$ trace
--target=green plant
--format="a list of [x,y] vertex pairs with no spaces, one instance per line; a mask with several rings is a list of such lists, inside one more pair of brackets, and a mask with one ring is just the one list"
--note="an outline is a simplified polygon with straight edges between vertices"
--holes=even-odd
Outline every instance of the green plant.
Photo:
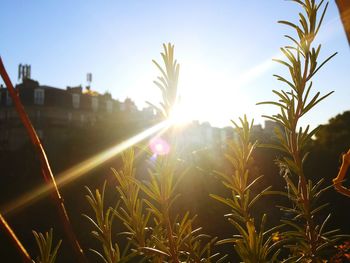
[[56,259],[58,250],[60,246],[62,241],[60,240],[54,248],[53,245],[53,231],[51,228],[50,231],[45,233],[46,234],[39,233],[35,231],[32,231],[39,249],[40,254],[37,259],[36,263],[54,263]]
[[[190,262],[198,262],[205,258],[209,263],[214,258],[218,260],[217,254],[212,255],[211,251],[215,240],[206,235],[201,234],[201,228],[193,229],[193,223],[196,217],[190,218],[188,211],[182,218],[178,216],[172,220],[169,214],[172,204],[176,197],[172,198],[171,195],[166,195],[167,190],[163,190],[160,185],[168,184],[169,188],[174,188],[173,194],[176,188],[171,186],[171,182],[161,184],[159,181],[160,174],[150,172],[151,182],[140,182],[135,178],[134,161],[134,150],[131,148],[122,154],[123,164],[123,168],[119,171],[113,170],[118,183],[117,190],[121,198],[121,203],[115,211],[116,214],[126,228],[127,232],[123,232],[131,242],[138,253],[144,256],[143,260],[148,259],[154,262],[161,262],[165,260],[174,260],[175,257],[181,261]],[[149,198],[140,199],[139,195],[140,188],[144,191]],[[163,181],[170,178],[175,174],[171,172],[164,175]],[[169,234],[170,230],[173,243],[173,251],[171,251],[169,239]],[[177,167],[177,162],[169,161],[173,164],[173,168]],[[144,203],[147,207],[147,213],[144,209]],[[161,164],[158,169],[164,169]]]
[[156,81],[153,82],[159,87],[162,95],[162,101],[158,107],[148,101],[147,103],[151,106],[160,114],[165,118],[168,118],[176,105],[178,101],[178,93],[177,89],[179,74],[180,66],[174,58],[174,46],[169,43],[167,45],[163,44],[164,52],[165,53],[161,53],[165,67],[164,70],[155,60],[151,60],[157,67],[161,73],[161,76],[158,76]]
[[18,253],[22,258],[24,263],[32,263],[32,260],[29,254],[26,249],[20,241],[8,223],[2,215],[0,212],[0,226],[5,233],[9,236],[14,246],[18,252]]
[[[169,153],[157,156],[149,163],[147,180],[141,180],[136,177],[135,152],[132,148],[121,154],[123,163],[121,170],[113,170],[117,184],[116,189],[120,199],[115,206],[106,208],[105,201],[106,182],[101,190],[97,189],[93,192],[88,188],[86,198],[93,211],[93,216],[84,215],[93,226],[92,234],[101,244],[102,250],[90,249],[105,263],[127,262],[133,260],[140,262],[222,262],[226,259],[213,251],[216,244],[232,243],[241,260],[248,263],[277,261],[284,256],[283,262],[322,262],[328,255],[328,249],[332,248],[345,235],[338,235],[336,230],[326,231],[326,225],[331,215],[321,218],[319,213],[327,204],[318,205],[318,200],[328,187],[322,188],[323,179],[315,184],[305,172],[304,163],[307,156],[307,146],[317,129],[310,131],[309,126],[300,128],[300,119],[320,102],[333,92],[321,96],[319,92],[313,95],[312,79],[322,66],[336,54],[334,54],[319,64],[318,62],[321,46],[313,47],[313,43],[322,23],[328,4],[324,8],[319,18],[318,16],[324,0],[292,0],[303,8],[305,12],[299,14],[299,25],[286,21],[279,21],[296,31],[297,37],[286,36],[293,44],[280,48],[286,60],[275,60],[288,69],[290,79],[276,74],[277,79],[288,86],[287,90],[273,90],[278,100],[259,103],[277,106],[280,113],[265,117],[276,122],[275,132],[278,142],[268,146],[281,151],[283,156],[277,161],[286,183],[286,192],[270,192],[270,187],[263,189],[258,195],[253,195],[262,176],[254,177],[252,173],[253,163],[252,155],[258,143],[251,141],[253,122],[249,123],[246,117],[240,120],[240,124],[233,122],[236,137],[228,143],[226,158],[234,170],[232,174],[217,172],[223,184],[231,192],[229,197],[211,194],[213,198],[229,207],[232,213],[225,215],[238,233],[230,238],[218,240],[202,233],[201,227],[196,227],[196,216],[192,216],[190,210],[177,215],[174,206],[180,197],[179,185],[184,177],[190,174],[190,167],[180,159],[175,130],[171,125],[172,112],[178,103],[178,93],[179,65],[174,58],[174,46],[169,43],[161,54],[165,67],[153,61],[161,74],[155,82],[162,95],[162,101],[159,106],[149,103],[165,121],[167,130],[160,133],[171,146]],[[0,59],[0,72],[6,83],[41,158],[45,178],[51,182],[56,200],[64,223],[65,229],[76,252],[78,262],[85,262],[85,257],[72,231],[63,204],[41,145],[14,90]],[[253,217],[253,207],[262,196],[269,193],[278,193],[288,198],[291,206],[280,206],[283,216],[282,225],[273,227],[265,231],[267,218],[265,214],[260,217]],[[37,263],[54,263],[61,241],[56,246],[52,246],[52,229],[44,234],[33,231],[40,253]],[[0,224],[11,238],[26,262],[31,262],[31,258],[19,241],[3,217],[0,214]],[[348,243],[343,244],[334,258],[348,256]],[[113,223],[115,219],[119,219],[125,229],[125,232],[116,232]],[[126,247],[115,241],[117,235],[126,238]],[[345,171],[337,178],[341,180],[345,175]]]
[[113,233],[112,224],[114,220],[114,209],[110,207],[106,209],[104,207],[104,199],[106,183],[104,183],[101,194],[97,188],[95,191],[95,195],[87,186],[88,195],[86,195],[86,198],[94,212],[95,220],[84,213],[83,216],[89,220],[95,229],[90,233],[102,244],[102,253],[94,249],[89,249],[97,255],[106,263],[126,262],[136,254],[134,253],[128,252],[128,245],[122,254],[120,250],[119,246],[117,242],[113,243],[112,237]]
[[258,142],[251,142],[251,132],[253,125],[253,120],[250,124],[245,115],[243,119],[240,118],[240,125],[234,122],[235,130],[235,137],[227,142],[229,152],[225,154],[226,159],[228,160],[233,169],[233,174],[228,174],[221,172],[215,172],[221,179],[223,184],[230,192],[230,197],[226,198],[222,196],[211,194],[210,196],[220,202],[230,207],[231,213],[226,216],[228,220],[235,228],[239,234],[232,237],[217,242],[218,244],[233,243],[235,249],[241,260],[248,263],[263,262],[271,262],[275,261],[279,252],[276,248],[280,242],[274,242],[272,234],[277,227],[265,231],[265,226],[267,217],[265,213],[261,219],[259,226],[257,226],[256,220],[251,213],[252,208],[262,195],[268,191],[270,187],[263,190],[258,194],[253,197],[251,190],[256,187],[262,176],[253,179],[251,175],[252,161],[252,155]]
[[126,228],[128,232],[124,232],[130,239],[136,249],[142,248],[146,246],[146,242],[148,238],[148,227],[150,216],[150,212],[145,214],[144,207],[144,201],[139,197],[140,189],[139,185],[136,183],[134,163],[135,154],[133,148],[130,148],[121,154],[123,163],[122,169],[118,171],[114,169],[112,169],[116,179],[117,183],[116,189],[120,197],[122,203],[114,212]]
[[304,163],[307,156],[306,146],[318,129],[310,131],[310,127],[300,127],[300,119],[320,102],[331,94],[331,92],[323,96],[318,92],[312,96],[312,79],[322,66],[332,58],[335,53],[319,64],[318,62],[321,46],[313,47],[313,43],[321,25],[327,9],[328,3],[324,7],[319,18],[319,11],[323,4],[323,0],[318,3],[314,0],[292,0],[304,9],[304,14],[299,12],[299,25],[286,21],[279,21],[279,23],[289,26],[297,32],[297,38],[287,35],[288,39],[292,41],[293,46],[284,46],[281,50],[286,60],[275,60],[287,68],[289,73],[289,79],[279,75],[274,75],[277,79],[288,86],[289,90],[272,91],[279,98],[275,101],[271,101],[259,103],[277,106],[280,112],[275,115],[265,117],[274,121],[278,124],[274,130],[279,143],[269,146],[280,150],[285,155],[277,160],[286,183],[287,192],[281,194],[286,195],[293,206],[289,207],[280,206],[287,217],[281,221],[291,228],[283,233],[283,237],[289,244],[284,246],[290,250],[290,256],[285,262],[320,262],[329,247],[335,243],[341,236],[334,235],[335,231],[326,231],[325,227],[330,215],[321,221],[317,213],[328,204],[317,204],[318,199],[327,188],[321,188],[323,179],[316,183],[312,182],[304,172]]
[[[167,139],[172,148],[168,154],[157,157],[149,170],[150,182],[138,182],[138,184],[148,198],[143,199],[153,217],[154,224],[151,237],[151,247],[147,247],[146,250],[157,252],[158,260],[167,260],[167,262],[178,262],[182,261],[191,262],[200,262],[204,260],[209,263],[216,255],[211,255],[211,249],[214,242],[212,241],[207,242],[202,240],[207,236],[200,234],[201,228],[193,229],[193,224],[194,218],[189,218],[189,211],[182,217],[178,216],[174,217],[171,211],[175,202],[180,195],[177,190],[177,188],[182,179],[188,172],[188,167],[184,167],[183,163],[178,159],[178,149],[176,143],[176,135],[170,126]],[[165,66],[165,70],[155,61],[153,61],[160,71],[162,75],[155,83],[161,90],[163,100],[160,108],[151,104],[163,117],[167,119],[171,118],[171,113],[178,101],[177,88],[179,73],[179,66],[174,58],[174,46],[170,44],[164,46],[164,53],[161,53]]]
[[[14,103],[14,105],[21,121],[24,126],[26,131],[35,150],[40,163],[42,175],[46,184],[47,188],[50,192],[55,204],[58,211],[59,217],[66,235],[68,239],[70,244],[74,250],[76,258],[80,263],[85,263],[86,261],[85,255],[74,232],[67,212],[65,206],[63,199],[59,190],[57,186],[55,178],[53,175],[47,156],[39,138],[25,110],[16,90],[15,90],[6,70],[1,58],[0,56],[0,74],[3,80],[7,87],[9,93]],[[24,252],[22,257],[26,258],[27,257]],[[13,237],[15,244],[18,240]],[[1,219],[0,223],[2,223]]]

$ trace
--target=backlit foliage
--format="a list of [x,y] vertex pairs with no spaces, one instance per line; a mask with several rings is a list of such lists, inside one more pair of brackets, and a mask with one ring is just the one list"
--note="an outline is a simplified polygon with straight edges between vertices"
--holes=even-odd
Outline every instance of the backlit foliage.
[[161,92],[162,97],[162,101],[159,106],[155,106],[153,103],[148,102],[153,108],[165,118],[169,117],[172,110],[178,101],[178,97],[177,90],[179,74],[180,66],[177,62],[174,57],[174,46],[169,43],[167,45],[163,44],[164,51],[161,55],[164,63],[165,69],[157,62],[154,59],[153,62],[162,74],[153,82],[157,85]]
[[53,231],[51,228],[50,231],[45,233],[46,234],[39,233],[35,231],[32,231],[39,249],[39,255],[37,259],[36,263],[54,263],[56,259],[58,250],[62,242],[61,240],[60,240],[55,247],[53,244]]
[[[128,149],[121,154],[122,164],[120,169],[113,169],[115,190],[117,197],[114,204],[105,204],[106,183],[100,188],[93,191],[87,188],[86,198],[92,211],[83,215],[92,226],[91,234],[98,242],[101,247],[90,249],[98,258],[99,262],[111,263],[124,262],[153,262],[157,263],[170,262],[225,262],[227,257],[216,252],[218,246],[229,243],[242,262],[251,263],[278,262],[326,262],[330,257],[332,262],[349,257],[349,243],[338,244],[343,235],[338,235],[336,230],[327,231],[327,223],[331,215],[321,217],[319,212],[328,204],[319,204],[320,197],[328,187],[322,187],[323,180],[313,182],[310,175],[305,173],[304,164],[307,157],[307,146],[318,129],[310,130],[310,126],[300,127],[300,120],[320,102],[333,92],[323,95],[313,90],[312,79],[322,66],[332,58],[335,53],[320,63],[319,58],[322,45],[314,45],[314,41],[319,31],[328,6],[323,0],[292,0],[304,10],[299,15],[298,25],[288,21],[278,21],[295,31],[295,36],[286,35],[291,44],[280,48],[284,58],[276,61],[287,68],[287,76],[274,75],[286,88],[272,91],[277,96],[276,100],[259,103],[276,106],[279,112],[274,115],[265,117],[275,122],[276,144],[267,145],[282,152],[277,162],[286,184],[285,191],[274,191],[268,187],[262,190],[258,187],[264,177],[255,175],[252,171],[254,167],[253,155],[258,143],[252,140],[253,121],[249,122],[245,116],[232,124],[235,129],[232,140],[228,141],[225,157],[229,164],[231,172],[216,172],[229,194],[222,193],[209,195],[214,199],[227,206],[231,212],[225,216],[233,227],[227,238],[219,240],[203,233],[203,229],[195,223],[197,216],[188,211],[176,212],[174,208],[181,197],[180,185],[185,176],[191,176],[191,170],[180,157],[176,130],[170,124],[158,135],[171,146],[165,154],[150,154],[142,147]],[[178,102],[178,84],[180,67],[174,56],[174,46],[170,44],[163,45],[164,50],[161,54],[164,64],[153,61],[161,74],[154,83],[160,89],[162,100],[159,105],[149,103],[156,111],[165,124]],[[265,194],[278,194],[286,197],[289,204],[280,206],[282,216],[281,225],[268,227],[268,215],[254,216],[254,206]],[[38,263],[54,263],[61,243],[53,247],[52,230],[44,234],[33,231],[39,250]],[[142,179],[138,177],[137,168],[138,155],[150,162],[143,164]],[[337,248],[337,254],[331,254],[329,250]]]
[[232,237],[219,241],[218,244],[233,243],[235,249],[241,260],[248,263],[261,262],[272,262],[276,260],[279,250],[276,249],[279,243],[274,240],[272,234],[275,228],[265,231],[267,216],[265,213],[260,220],[260,224],[250,213],[254,205],[260,198],[270,187],[263,190],[257,195],[252,195],[251,190],[258,184],[262,177],[252,178],[251,174],[252,158],[253,151],[255,150],[257,142],[251,142],[251,132],[253,125],[253,120],[250,124],[245,116],[240,121],[240,125],[234,122],[236,139],[234,138],[228,142],[229,151],[225,156],[229,162],[233,169],[233,174],[228,174],[221,172],[217,172],[226,188],[230,190],[231,196],[227,198],[217,195],[211,194],[213,198],[226,205],[231,208],[231,213],[226,216],[228,220],[234,227],[239,234]]
[[323,7],[323,1],[307,0],[303,1],[293,0],[303,9],[304,13],[299,13],[299,25],[286,21],[278,21],[282,24],[286,25],[295,31],[297,37],[286,36],[292,44],[281,48],[285,60],[275,60],[287,68],[288,77],[275,75],[277,79],[286,85],[287,89],[272,90],[277,97],[276,101],[263,102],[263,103],[277,106],[279,111],[276,115],[266,117],[276,122],[275,133],[279,143],[271,146],[280,150],[284,155],[278,161],[282,173],[286,183],[286,193],[281,193],[287,196],[291,204],[290,207],[281,206],[283,217],[282,222],[290,228],[282,234],[287,243],[284,247],[289,249],[289,256],[286,262],[321,262],[328,249],[342,236],[335,235],[335,231],[326,231],[326,225],[330,215],[320,219],[319,212],[328,204],[319,204],[317,201],[326,189],[322,187],[322,179],[318,182],[314,183],[305,172],[304,163],[308,155],[306,147],[318,129],[310,130],[309,126],[300,127],[300,121],[302,117],[324,99],[329,96],[332,92],[322,96],[319,92],[314,92],[312,86],[312,79],[322,66],[334,56],[335,53],[319,64],[318,59],[321,49],[321,45],[314,46],[314,41],[318,33],[329,3]]
[[88,192],[86,198],[94,212],[94,218],[84,214],[83,216],[90,221],[94,228],[91,232],[92,236],[96,238],[101,244],[102,248],[102,253],[95,249],[89,249],[93,252],[100,257],[103,261],[107,263],[126,262],[133,257],[135,253],[129,253],[127,247],[122,254],[118,243],[113,241],[113,231],[112,226],[115,216],[113,208],[109,207],[106,210],[105,207],[104,200],[106,183],[104,183],[101,193],[97,188],[94,193],[88,188],[86,188]]
[[[146,261],[155,262],[220,262],[225,258],[213,252],[216,239],[203,234],[201,227],[195,227],[195,216],[191,216],[189,211],[182,215],[175,215],[172,209],[180,195],[178,187],[183,177],[188,174],[189,170],[178,157],[175,137],[165,136],[171,146],[169,153],[157,156],[149,163],[148,180],[140,180],[136,178],[135,159],[135,153],[133,147],[121,154],[123,163],[121,170],[113,170],[117,184],[116,189],[121,201],[114,210],[111,206],[107,209],[104,208],[104,200],[105,184],[101,193],[97,189],[94,194],[88,189],[87,199],[95,214],[95,219],[85,215],[96,229],[91,232],[102,243],[102,253],[92,250],[106,262],[123,262],[135,256],[138,262]],[[162,69],[159,64],[155,63],[164,76],[158,79],[164,80],[164,89],[161,89],[163,94],[162,111],[163,117],[167,117],[176,102],[177,80],[179,66],[173,60],[174,46],[170,45],[164,46],[165,50],[162,54],[166,70]],[[115,215],[127,230],[119,234],[126,237],[131,254],[125,253],[121,255],[119,245],[112,242],[112,223]],[[170,128],[169,133],[175,136]],[[161,84],[156,81],[157,86]]]

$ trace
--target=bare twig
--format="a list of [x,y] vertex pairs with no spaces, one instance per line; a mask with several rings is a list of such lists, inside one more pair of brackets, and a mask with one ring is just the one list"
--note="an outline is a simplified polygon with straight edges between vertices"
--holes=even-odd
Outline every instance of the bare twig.
[[348,0],[336,0],[336,1],[339,11],[344,28],[347,35],[348,41],[350,45],[350,1]]
[[342,164],[340,168],[339,172],[336,178],[333,179],[333,184],[336,190],[340,193],[348,197],[350,197],[350,189],[345,188],[342,184],[346,175],[346,173],[350,165],[350,148],[347,153],[343,154],[342,159]]
[[12,229],[6,221],[2,216],[0,212],[0,227],[4,228],[5,231],[9,236],[13,242],[16,248],[22,257],[24,263],[33,263],[33,261],[30,256],[29,254],[21,243]]
[[51,195],[57,207],[60,219],[64,227],[65,232],[76,254],[78,262],[83,263],[87,261],[74,232],[72,227],[66,210],[64,204],[63,200],[56,184],[56,182],[51,170],[45,151],[38,136],[37,135],[28,116],[27,115],[18,95],[9,77],[0,56],[0,73],[3,80],[6,86],[14,103],[15,107],[35,149],[40,161],[41,168],[42,174],[46,183],[49,187],[51,191]]

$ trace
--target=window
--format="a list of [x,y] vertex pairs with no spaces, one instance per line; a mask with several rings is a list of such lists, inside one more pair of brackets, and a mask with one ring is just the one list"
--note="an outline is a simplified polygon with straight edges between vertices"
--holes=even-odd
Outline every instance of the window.
[[68,122],[71,122],[72,120],[72,113],[70,112],[68,112]]
[[36,111],[36,119],[39,120],[40,120],[41,114],[41,112],[40,111]]
[[35,89],[34,92],[34,104],[39,105],[43,105],[44,103],[44,94],[45,94],[43,89]]
[[110,100],[109,99],[106,103],[106,108],[108,113],[112,113],[113,111],[113,102]]
[[95,125],[97,118],[96,120],[96,116],[91,116],[90,119],[90,124],[91,126]]
[[205,137],[207,141],[211,141],[213,136],[212,135],[212,129],[208,127],[207,129],[206,127],[205,133]]
[[98,98],[96,97],[92,97],[91,103],[92,101],[92,107],[93,111],[97,111],[98,107]]
[[221,130],[221,142],[225,143],[227,139],[227,135],[225,130]]
[[125,103],[121,102],[120,105],[120,111],[125,111],[126,108]]
[[7,106],[11,106],[12,104],[12,99],[10,93],[9,95],[9,91],[6,91],[6,104]]
[[72,100],[73,108],[78,109],[80,106],[80,95],[78,94],[72,94]]

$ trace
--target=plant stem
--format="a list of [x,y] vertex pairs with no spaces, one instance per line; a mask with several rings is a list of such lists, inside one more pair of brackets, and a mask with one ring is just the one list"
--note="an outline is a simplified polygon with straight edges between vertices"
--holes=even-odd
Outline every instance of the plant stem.
[[341,185],[346,175],[348,169],[350,165],[350,148],[347,153],[345,153],[342,157],[342,163],[338,174],[336,178],[333,179],[333,184],[336,190],[340,193],[348,197],[350,197],[350,190]]
[[300,200],[302,203],[304,208],[305,214],[306,225],[305,230],[305,234],[308,238],[310,242],[311,253],[311,257],[315,254],[317,246],[315,236],[315,226],[311,214],[310,203],[310,199],[308,195],[307,185],[307,181],[304,174],[303,166],[301,158],[298,143],[298,135],[296,131],[299,119],[301,118],[301,114],[303,106],[303,100],[302,96],[306,86],[307,81],[307,77],[309,66],[309,44],[304,52],[305,56],[304,72],[303,72],[301,85],[298,90],[299,90],[299,94],[297,102],[297,106],[294,118],[291,129],[291,151],[294,161],[297,166],[300,186],[301,190],[300,195]]
[[15,107],[35,149],[40,161],[41,168],[42,174],[46,183],[51,191],[51,195],[57,207],[59,216],[64,227],[65,232],[75,252],[78,262],[83,263],[87,261],[74,232],[72,227],[66,210],[64,204],[63,200],[57,186],[48,161],[45,151],[27,114],[26,113],[22,103],[21,102],[17,92],[14,88],[12,83],[9,77],[0,56],[0,74],[7,88],[14,103]]
[[169,205],[167,200],[163,200],[162,209],[164,224],[166,228],[167,232],[167,235],[169,243],[169,247],[171,256],[173,263],[179,263],[178,257],[174,240],[172,228],[170,219],[169,210]]
[[24,263],[33,263],[33,261],[30,256],[29,254],[21,243],[12,229],[0,213],[0,225],[5,231],[11,239],[16,248],[21,255]]
[[338,7],[343,25],[346,33],[349,44],[350,44],[350,2],[347,0],[337,0],[335,1]]

